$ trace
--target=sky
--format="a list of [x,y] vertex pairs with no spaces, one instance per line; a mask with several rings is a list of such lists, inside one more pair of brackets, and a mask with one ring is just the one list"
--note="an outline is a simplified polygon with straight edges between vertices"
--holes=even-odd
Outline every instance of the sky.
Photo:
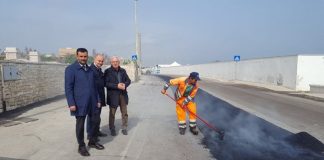
[[[232,61],[235,55],[240,55],[242,59],[246,59],[303,54],[324,54],[324,0],[138,0],[137,7],[138,28],[142,38],[142,59],[144,67],[159,64],[169,64],[176,61],[182,65],[208,63],[219,61]],[[36,49],[42,53],[57,53],[59,48],[72,47],[72,48],[85,47],[91,52],[94,48],[98,52],[130,58],[135,52],[134,0],[7,0],[0,0],[0,49],[7,47],[16,47],[22,50],[26,47]]]

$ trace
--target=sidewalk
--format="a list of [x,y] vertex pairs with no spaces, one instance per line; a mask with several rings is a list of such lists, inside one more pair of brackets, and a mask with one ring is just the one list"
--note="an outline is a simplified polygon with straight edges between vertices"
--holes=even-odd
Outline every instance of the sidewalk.
[[128,107],[129,121],[129,133],[126,137],[120,132],[121,120],[120,111],[117,111],[116,120],[116,128],[119,134],[114,137],[110,136],[108,128],[108,108],[103,108],[101,119],[102,117],[101,130],[105,133],[109,133],[107,137],[100,138],[100,143],[105,146],[105,150],[90,149],[91,157],[81,157],[77,151],[78,147],[75,136],[75,118],[70,116],[66,104],[66,100],[62,99],[45,104],[20,113],[14,117],[6,118],[0,117],[1,122],[8,122],[4,124],[0,122],[0,135],[1,139],[0,148],[0,159],[8,159],[53,160],[78,160],[82,159],[101,160],[122,160],[126,159],[135,160],[195,160],[200,159],[204,160],[213,159],[208,149],[201,145],[202,133],[194,137],[188,130],[185,136],[179,135],[177,125],[174,103],[159,93],[164,83],[159,78],[141,76],[142,80],[137,83],[133,83],[129,88],[130,103]]
[[240,81],[234,80],[232,81],[218,80],[206,78],[203,78],[209,81],[213,81],[223,83],[225,84],[245,86],[251,87],[255,87],[261,89],[267,89],[277,93],[286,94],[288,95],[300,97],[314,100],[322,102],[324,102],[324,94],[320,93],[312,93],[301,91],[296,91],[282,86],[278,86],[267,84],[256,83],[252,82]]

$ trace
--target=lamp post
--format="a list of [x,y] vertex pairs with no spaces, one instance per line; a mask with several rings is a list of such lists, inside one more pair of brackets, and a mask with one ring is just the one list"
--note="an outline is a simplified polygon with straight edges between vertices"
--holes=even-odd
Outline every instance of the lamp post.
[[[140,70],[141,71],[142,64],[141,49],[141,34],[139,32],[137,18],[137,4],[138,0],[134,0],[134,13],[135,29],[135,49],[137,57],[137,62],[138,66],[137,66]],[[141,72],[138,73],[141,74]]]

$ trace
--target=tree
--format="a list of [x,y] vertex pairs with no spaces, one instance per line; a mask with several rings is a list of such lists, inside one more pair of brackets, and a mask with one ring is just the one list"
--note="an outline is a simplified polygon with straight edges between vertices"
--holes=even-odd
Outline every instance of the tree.
[[66,55],[68,56],[64,57],[64,63],[66,63],[71,64],[75,62],[76,58],[76,56],[74,55]]
[[126,59],[122,61],[123,66],[124,65],[127,65],[131,63],[132,61],[128,59]]
[[55,54],[40,54],[40,60],[43,62],[52,62],[59,61],[58,57],[55,56]]
[[94,57],[93,56],[89,56],[88,59],[88,64],[90,64],[94,62]]

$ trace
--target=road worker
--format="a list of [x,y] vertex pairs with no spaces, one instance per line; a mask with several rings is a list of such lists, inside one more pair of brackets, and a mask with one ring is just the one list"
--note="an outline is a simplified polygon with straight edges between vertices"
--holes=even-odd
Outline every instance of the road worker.
[[[191,112],[195,114],[196,116],[196,103],[194,102],[194,98],[198,90],[198,86],[197,81],[200,80],[199,75],[199,73],[195,72],[191,72],[189,76],[190,77],[183,77],[172,79],[171,79],[168,84],[167,82],[161,92],[162,94],[166,94],[166,90],[171,86],[177,86],[175,93],[176,106],[176,110],[178,121],[179,133],[184,136],[186,129],[186,108]],[[189,114],[189,124],[190,130],[194,135],[198,135],[196,120],[196,118],[193,114]]]

